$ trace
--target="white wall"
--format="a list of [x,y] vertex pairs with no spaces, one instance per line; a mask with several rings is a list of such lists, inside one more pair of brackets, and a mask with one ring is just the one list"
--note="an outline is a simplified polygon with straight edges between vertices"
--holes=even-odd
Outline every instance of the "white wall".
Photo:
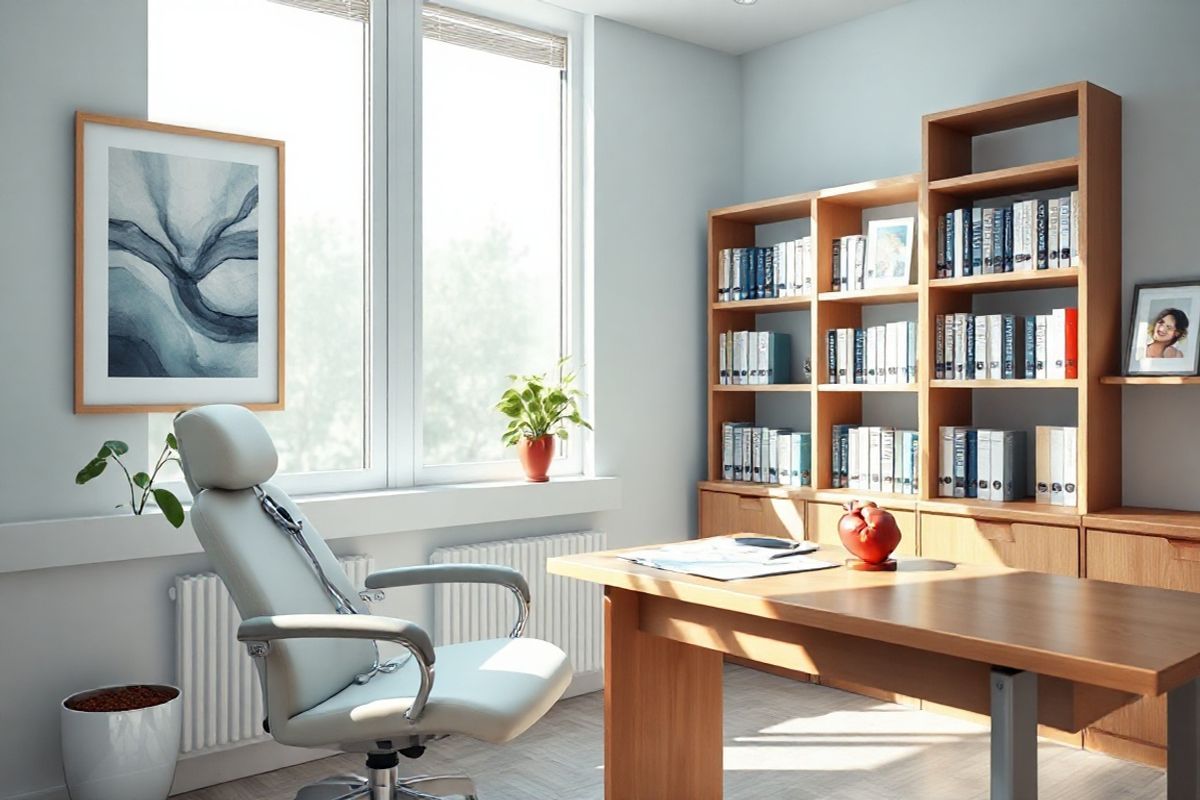
[[[1124,310],[1128,308],[1135,282],[1200,277],[1193,240],[1200,161],[1195,132],[1200,129],[1200,47],[1200,4],[1190,0],[1005,0],[919,0],[743,56],[744,166],[743,199],[754,199],[920,170],[921,115],[1070,81],[1089,80],[1123,96],[1123,216]],[[1193,423],[1200,388],[1128,387],[1124,391],[1124,503],[1199,510],[1200,430]],[[1070,126],[1048,125],[1040,142],[1016,136],[996,142],[984,156],[1016,163],[1054,157],[1069,137]]]
[[[338,553],[370,552],[381,566],[422,563],[435,546],[590,528],[606,529],[614,546],[682,538],[691,534],[695,521],[694,481],[701,476],[703,448],[704,211],[736,200],[740,181],[739,66],[733,58],[598,19],[593,31],[596,174],[594,228],[596,461],[598,473],[624,479],[621,511],[338,541]],[[0,220],[0,411],[0,438],[8,455],[0,461],[0,522],[102,513],[110,501],[112,485],[73,486],[73,473],[99,441],[119,436],[133,444],[145,440],[145,416],[76,416],[71,413],[73,264],[73,111],[77,108],[137,117],[145,114],[146,24],[144,0],[5,0],[0,6]],[[173,575],[207,568],[203,556],[184,556],[0,574],[0,797],[62,797],[56,703],[74,690],[121,681],[170,681],[173,676],[172,610],[165,595]],[[392,591],[380,612],[431,622],[431,598],[425,590]]]

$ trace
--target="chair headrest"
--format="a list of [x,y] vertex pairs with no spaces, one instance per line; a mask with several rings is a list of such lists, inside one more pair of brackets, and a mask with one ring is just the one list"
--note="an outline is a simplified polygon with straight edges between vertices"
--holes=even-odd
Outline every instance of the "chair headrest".
[[243,490],[265,482],[275,474],[278,464],[277,452],[269,435],[259,419],[249,409],[236,405],[221,404],[204,406],[187,411],[175,419],[174,426],[184,473],[193,495],[202,489]]

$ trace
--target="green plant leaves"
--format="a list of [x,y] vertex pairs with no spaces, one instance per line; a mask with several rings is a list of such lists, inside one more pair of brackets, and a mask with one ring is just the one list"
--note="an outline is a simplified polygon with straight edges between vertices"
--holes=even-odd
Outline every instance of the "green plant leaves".
[[107,448],[114,455],[120,456],[126,454],[129,450],[128,446],[125,442],[118,440],[110,440],[105,442],[104,443],[103,448]]
[[182,505],[173,493],[164,489],[153,489],[152,491],[155,501],[172,527],[178,528],[182,526],[184,519],[184,511]]
[[178,450],[178,443],[174,433],[168,432],[165,439],[167,446],[174,450]]
[[564,420],[591,429],[591,425],[582,418],[577,402],[586,396],[584,392],[571,385],[577,375],[564,372],[562,367],[570,360],[570,356],[565,356],[557,362],[558,382],[551,382],[545,373],[538,375],[508,375],[512,386],[504,391],[494,409],[511,419],[500,439],[507,445],[515,445],[523,438],[536,439],[551,433],[565,440],[570,434],[564,425]]
[[151,480],[150,475],[145,472],[138,472],[132,476],[131,481],[138,487],[144,489],[148,487]]
[[107,457],[97,457],[91,461],[77,473],[75,481],[78,485],[82,485],[102,474],[107,466]]

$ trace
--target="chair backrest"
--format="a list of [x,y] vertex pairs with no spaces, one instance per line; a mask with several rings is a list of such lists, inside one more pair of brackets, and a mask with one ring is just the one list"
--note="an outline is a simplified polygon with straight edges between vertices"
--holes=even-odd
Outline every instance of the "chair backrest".
[[[254,414],[239,405],[212,405],[191,410],[176,418],[175,428],[183,470],[194,497],[190,518],[197,537],[229,591],[244,620],[255,616],[303,613],[335,613],[335,607],[304,553],[262,508],[254,487],[259,486],[303,525],[303,534],[325,573],[343,594],[357,602],[357,593],[323,539],[286,494],[268,482],[277,469],[278,457],[268,433]],[[369,671],[376,653],[370,641],[319,639],[275,641],[260,670],[267,701],[268,719],[281,721],[322,702],[352,683],[356,675]]]

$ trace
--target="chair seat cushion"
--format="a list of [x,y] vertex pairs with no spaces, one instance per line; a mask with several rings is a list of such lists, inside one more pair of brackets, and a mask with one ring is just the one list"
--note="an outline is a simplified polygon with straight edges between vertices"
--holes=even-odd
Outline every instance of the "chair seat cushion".
[[459,734],[498,744],[515,738],[533,724],[562,696],[572,677],[572,669],[564,652],[552,644],[534,638],[471,641],[436,648],[435,679],[429,701],[418,723],[411,723],[404,717],[419,687],[419,667],[410,657],[397,672],[376,674],[366,685],[353,684],[318,705],[290,719],[271,733],[282,743],[297,746],[359,748],[348,745],[416,735]]

